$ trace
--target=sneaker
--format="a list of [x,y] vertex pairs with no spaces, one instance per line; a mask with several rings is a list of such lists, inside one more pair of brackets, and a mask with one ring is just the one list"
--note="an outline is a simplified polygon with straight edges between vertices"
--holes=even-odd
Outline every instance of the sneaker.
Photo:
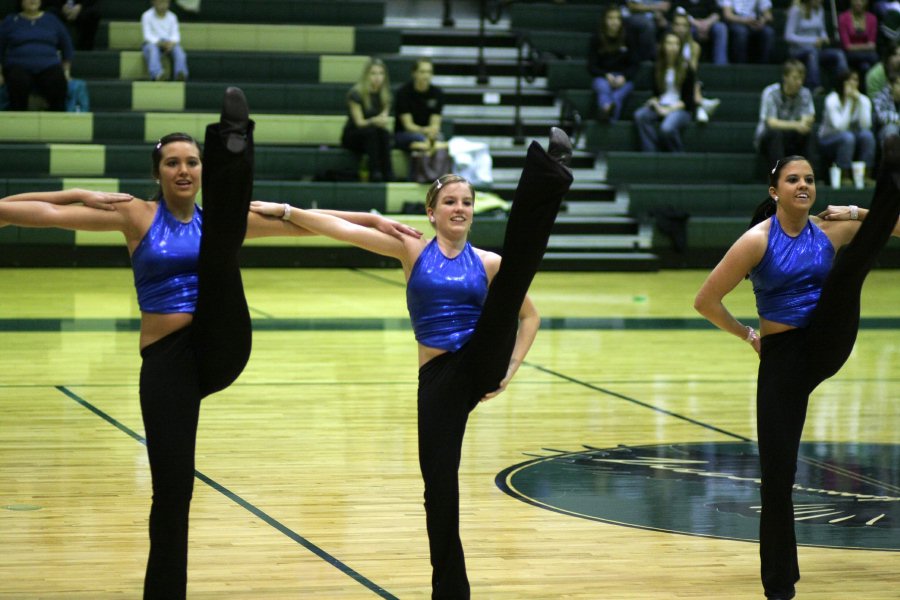
[[709,115],[702,105],[696,108],[696,121],[699,123],[705,123],[709,122]]
[[720,105],[720,99],[714,98],[705,98],[701,100],[701,106],[710,117]]

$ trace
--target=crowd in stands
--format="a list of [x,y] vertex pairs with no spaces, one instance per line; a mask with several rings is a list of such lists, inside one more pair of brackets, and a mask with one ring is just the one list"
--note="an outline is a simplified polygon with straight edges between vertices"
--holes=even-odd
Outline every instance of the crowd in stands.
[[[639,149],[650,152],[688,152],[681,135],[690,122],[706,123],[720,104],[718,99],[704,97],[702,83],[698,81],[700,61],[716,65],[748,63],[782,65],[782,78],[760,91],[759,117],[753,144],[768,165],[779,157],[795,153],[817,158],[820,165],[839,169],[843,181],[849,180],[853,163],[864,164],[866,180],[871,180],[880,141],[900,129],[900,2],[879,1],[870,9],[867,0],[845,0],[823,6],[823,0],[795,0],[784,12],[782,31],[777,31],[772,0],[627,0],[607,5],[588,44],[587,66],[596,96],[596,118],[603,123],[633,118]],[[633,110],[622,112],[635,88],[635,78],[643,61],[652,61],[651,98]],[[820,97],[825,98],[818,116],[815,107]]]

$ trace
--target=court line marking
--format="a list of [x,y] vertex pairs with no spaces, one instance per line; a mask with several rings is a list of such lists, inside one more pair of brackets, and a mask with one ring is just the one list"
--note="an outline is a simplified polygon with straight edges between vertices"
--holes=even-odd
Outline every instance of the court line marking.
[[[393,600],[399,600],[397,597],[353,569],[334,556],[319,547],[227,488],[206,475],[195,469],[195,477],[289,538],[302,546],[326,562],[368,589],[383,598]],[[146,439],[110,415],[74,393],[65,386],[58,385],[53,387],[69,398],[140,443],[146,446]]]
[[[743,436],[704,422],[653,405],[619,393],[578,379],[525,360],[523,364],[572,383],[637,405],[690,423],[706,429],[714,431],[741,441],[758,444],[757,440]],[[850,479],[854,479],[860,482],[878,485],[891,490],[895,490],[895,485],[880,481],[873,478],[849,471],[835,465],[798,455],[798,462],[802,462]]]

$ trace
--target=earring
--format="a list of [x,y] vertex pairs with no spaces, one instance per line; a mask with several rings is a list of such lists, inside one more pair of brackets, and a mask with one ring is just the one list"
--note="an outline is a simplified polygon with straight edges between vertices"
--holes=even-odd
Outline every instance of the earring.
[[779,200],[778,196],[774,196],[774,201],[776,202],[780,201]]
[[434,223],[435,221],[434,217],[430,217],[429,219],[431,223]]

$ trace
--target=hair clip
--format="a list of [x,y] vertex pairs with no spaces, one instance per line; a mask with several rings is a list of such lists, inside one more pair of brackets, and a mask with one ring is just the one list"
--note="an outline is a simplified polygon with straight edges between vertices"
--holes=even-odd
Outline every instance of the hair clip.
[[777,159],[775,165],[772,170],[771,173],[773,175],[775,174],[778,168],[780,161],[780,159]]
[[162,145],[162,141],[160,140],[159,140],[155,147],[156,150],[158,150],[160,149]]
[[435,180],[435,189],[438,190],[442,187],[443,183],[439,180],[441,179],[439,178]]

